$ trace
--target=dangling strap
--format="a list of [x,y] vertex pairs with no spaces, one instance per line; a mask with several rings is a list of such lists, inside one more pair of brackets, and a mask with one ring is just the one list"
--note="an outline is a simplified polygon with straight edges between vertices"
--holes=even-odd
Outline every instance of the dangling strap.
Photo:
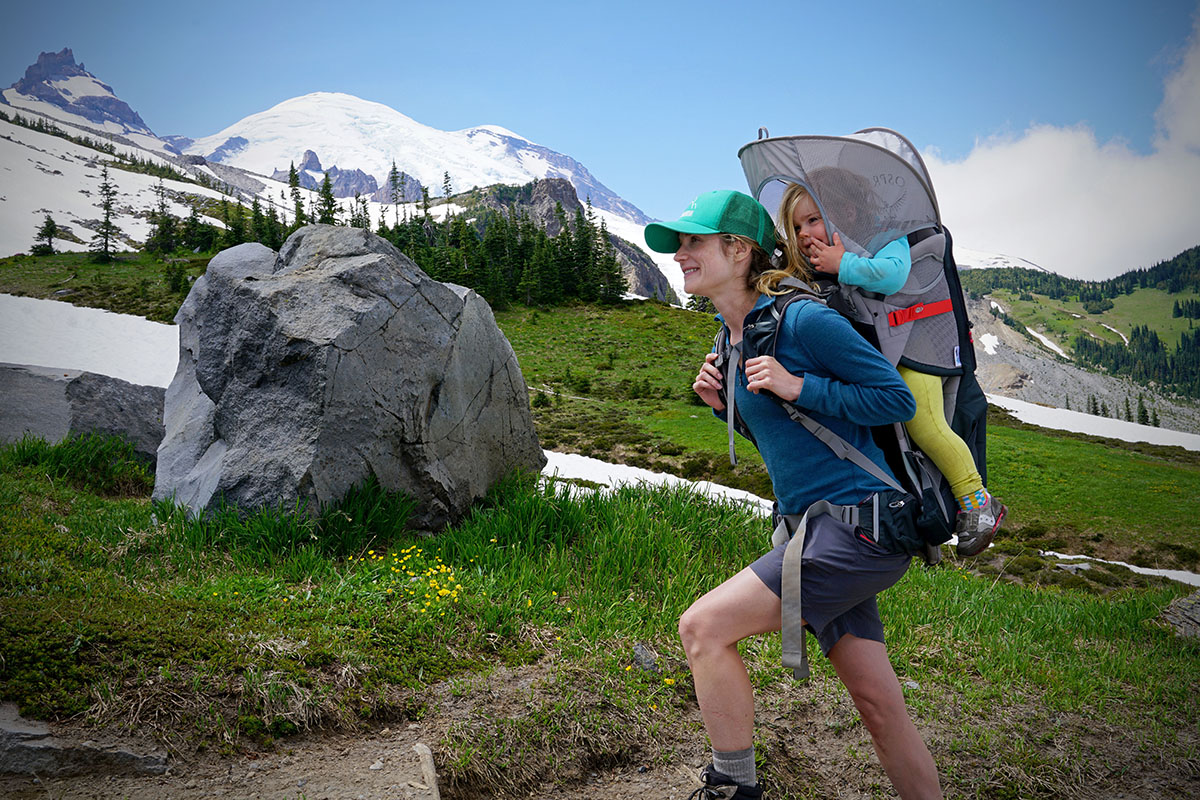
[[741,342],[730,346],[729,351],[726,357],[725,370],[723,377],[726,400],[727,428],[730,460],[731,466],[737,466],[737,459],[735,449],[735,427],[736,411],[735,406],[737,367],[741,359]]
[[[781,621],[782,663],[792,669],[794,678],[799,681],[806,680],[810,674],[807,656],[806,637],[803,620],[801,587],[802,567],[802,557],[809,518],[824,514],[851,525],[858,525],[858,507],[836,505],[823,500],[812,504],[803,515],[785,515],[780,517],[772,536],[773,545],[778,545],[787,542],[782,569],[781,596]],[[792,532],[789,542],[789,528]]]

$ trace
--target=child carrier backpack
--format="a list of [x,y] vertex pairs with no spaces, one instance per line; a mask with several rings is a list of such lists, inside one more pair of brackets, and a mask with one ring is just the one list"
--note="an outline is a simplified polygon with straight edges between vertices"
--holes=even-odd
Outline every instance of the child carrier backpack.
[[[778,326],[789,304],[801,300],[825,303],[839,312],[894,365],[942,377],[945,418],[967,446],[986,485],[986,398],[975,377],[976,360],[950,233],[942,223],[929,172],[915,147],[901,135],[886,128],[869,128],[845,137],[817,136],[769,137],[765,129],[738,152],[753,196],[765,206],[780,230],[792,221],[778,219],[780,202],[789,184],[803,184],[816,203],[830,235],[837,232],[846,250],[870,258],[891,241],[907,237],[913,264],[904,287],[887,297],[835,282],[820,281],[811,286],[788,278],[780,285],[788,289],[743,326],[743,341],[731,348],[721,329],[714,347],[728,387],[739,360],[774,354]],[[793,404],[771,395],[788,413],[841,458],[853,462],[892,488],[857,506],[838,506],[820,500],[799,517],[777,518],[773,543],[788,543],[784,558],[781,594],[783,661],[799,680],[809,676],[800,602],[801,558],[808,515],[826,513],[861,530],[866,526],[878,543],[885,536],[915,533],[915,541],[898,541],[898,549],[921,553],[930,565],[940,560],[940,545],[951,538],[957,510],[956,496],[934,463],[910,441],[903,423],[872,427],[873,438],[882,450],[896,481],[877,467],[869,458]],[[754,440],[735,409],[733,393],[723,393],[729,427],[731,462],[736,463],[732,438],[735,430]]]
[[[966,442],[981,477],[986,485],[986,398],[975,377],[976,358],[949,231],[944,227],[928,170],[916,149],[904,136],[885,128],[868,128],[849,136],[804,136],[770,137],[765,130],[738,152],[752,193],[768,209],[779,228],[791,221],[778,220],[780,199],[790,183],[805,185],[818,206],[830,234],[837,232],[847,250],[869,258],[890,242],[906,236],[911,249],[912,268],[902,289],[887,297],[835,282],[820,281],[809,287],[796,280],[784,282],[791,291],[778,297],[744,332],[742,358],[773,353],[777,323],[789,303],[801,298],[825,303],[844,315],[892,364],[943,377],[944,412],[952,430]],[[956,498],[938,468],[909,439],[902,423],[874,427],[873,434],[898,482],[920,501],[927,522],[940,515],[946,529],[944,541],[949,540],[957,510]],[[941,551],[931,546],[925,560],[935,563]],[[830,446],[842,457],[846,449],[835,443]]]

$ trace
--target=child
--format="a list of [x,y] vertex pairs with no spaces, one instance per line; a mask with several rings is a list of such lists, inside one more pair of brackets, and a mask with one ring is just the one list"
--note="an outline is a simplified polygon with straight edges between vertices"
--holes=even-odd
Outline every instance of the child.
[[[944,414],[941,378],[900,365],[897,369],[918,403],[916,415],[905,425],[914,443],[933,460],[950,484],[961,509],[956,522],[957,554],[970,557],[987,549],[1006,516],[1007,508],[986,491],[967,445],[950,428]],[[828,235],[823,217],[810,191],[800,184],[790,184],[780,203],[779,223],[784,234],[782,243],[788,270],[804,280],[812,279],[809,268],[846,284],[884,295],[894,294],[904,286],[911,268],[911,255],[906,237],[886,243],[871,259],[846,251],[838,234]],[[855,182],[854,176],[840,176],[839,181],[821,180],[815,173],[812,180],[836,219],[845,219],[848,231],[869,207],[869,192],[863,181]]]

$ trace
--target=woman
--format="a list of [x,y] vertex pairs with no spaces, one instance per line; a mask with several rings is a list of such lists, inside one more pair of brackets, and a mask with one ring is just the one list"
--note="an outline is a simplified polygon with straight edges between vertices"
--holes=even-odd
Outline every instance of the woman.
[[[736,367],[736,386],[726,387],[714,353],[708,354],[692,388],[720,417],[726,409],[719,390],[733,393],[734,405],[753,435],[770,475],[780,515],[800,515],[818,500],[853,506],[887,486],[849,461],[843,461],[788,415],[764,390],[793,402],[882,466],[884,458],[871,439],[869,426],[912,418],[915,401],[894,368],[858,334],[840,314],[822,304],[802,300],[790,304],[779,326],[776,357],[760,356]],[[808,520],[801,563],[803,620],[850,693],[869,732],[880,761],[902,798],[941,798],[936,766],[908,715],[897,677],[888,661],[875,595],[903,577],[910,556],[889,553],[856,535],[853,527],[822,513]],[[713,751],[713,763],[700,774],[703,785],[693,797],[746,799],[763,797],[755,771],[753,743],[754,698],[746,668],[736,647],[742,638],[781,629],[781,583],[785,545],[780,545],[695,602],[681,617],[679,629]],[[769,304],[786,272],[771,268],[775,237],[769,214],[757,201],[740,192],[716,191],[699,196],[676,222],[651,224],[644,233],[648,246],[659,252],[673,252],[683,272],[685,292],[707,296],[717,309],[731,345],[740,343],[746,316]]]

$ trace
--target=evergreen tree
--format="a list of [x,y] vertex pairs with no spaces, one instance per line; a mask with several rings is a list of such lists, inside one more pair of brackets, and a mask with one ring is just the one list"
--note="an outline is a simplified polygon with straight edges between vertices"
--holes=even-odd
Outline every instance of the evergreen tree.
[[113,220],[114,214],[114,207],[117,194],[116,186],[110,179],[107,163],[102,168],[99,190],[102,219],[95,231],[91,246],[96,261],[105,262],[112,260],[116,237],[122,232]]
[[152,216],[153,228],[143,248],[147,252],[164,254],[174,251],[177,245],[176,219],[169,213],[166,197],[166,190],[161,177],[154,191],[157,199],[157,207]]
[[1124,417],[1123,417],[1125,421],[1133,421],[1131,406],[1128,394],[1124,401]]
[[[1071,408],[1070,399],[1069,395],[1065,395],[1065,409],[1070,410]],[[691,303],[689,299],[688,306],[690,309]]]
[[237,202],[231,204],[223,197],[221,203],[221,217],[226,229],[221,234],[221,246],[224,249],[247,242],[246,224],[241,203]]
[[301,193],[299,176],[293,161],[290,165],[288,180],[289,189],[294,208],[294,214],[295,218],[293,223],[292,230],[297,229],[308,223],[308,219],[304,207],[303,198]]
[[443,198],[449,198],[452,192],[452,185],[450,176],[448,171],[444,171],[443,178]]
[[422,204],[423,216],[426,221],[430,219],[429,211],[430,207],[430,199],[428,187],[422,186],[421,190],[422,198]]
[[271,203],[267,216],[267,221],[268,241],[263,244],[274,250],[279,250],[282,246],[285,236],[285,226],[280,219],[274,203]]
[[1151,409],[1150,424],[1154,427],[1160,427],[1160,423],[1159,418],[1155,409]]
[[197,207],[193,204],[190,214],[183,222],[180,233],[180,242],[183,247],[194,252],[207,252],[213,249],[217,236],[215,229],[201,220]]
[[325,173],[318,195],[317,222],[321,224],[328,224],[333,225],[337,224],[337,216],[338,206],[332,191],[332,182],[329,174]]
[[1106,417],[1110,417],[1109,409],[1106,401],[1101,401],[1100,411],[1100,415]]
[[600,283],[599,298],[601,302],[612,303],[620,301],[628,289],[628,283],[622,270],[604,220],[601,220],[599,239],[601,250],[597,263],[596,273]]
[[58,233],[58,226],[49,214],[45,214],[43,223],[38,230],[36,236],[37,243],[31,248],[31,254],[36,255],[50,255],[55,253],[53,246],[53,242]]
[[402,199],[401,179],[394,158],[387,178],[390,191],[390,198],[392,203],[395,207],[395,224],[399,226],[399,205]]
[[250,227],[250,240],[269,246],[271,237],[267,218],[263,213],[259,199],[256,195],[252,201]]
[[1137,406],[1137,423],[1144,425],[1148,425],[1150,422],[1150,418],[1148,410],[1145,404],[1143,395],[1139,394]]

